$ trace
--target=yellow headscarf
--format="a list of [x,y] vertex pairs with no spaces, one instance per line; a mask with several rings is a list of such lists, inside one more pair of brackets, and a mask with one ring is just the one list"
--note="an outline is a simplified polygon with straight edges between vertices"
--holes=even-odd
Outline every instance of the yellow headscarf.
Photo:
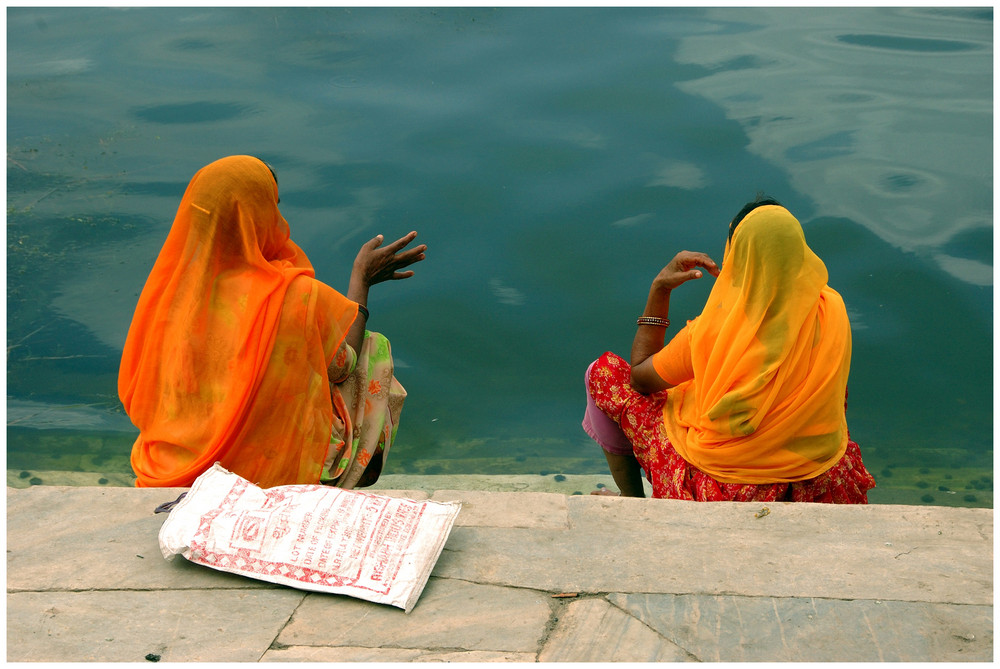
[[289,226],[277,208],[277,184],[267,165],[251,156],[231,156],[205,166],[193,177],[185,193],[168,236],[140,296],[124,348],[119,375],[119,395],[130,418],[140,431],[130,458],[140,486],[187,486],[217,460],[226,468],[263,487],[285,484],[318,482],[329,445],[334,420],[327,370],[357,313],[358,305],[314,278],[314,271],[304,252],[290,238]]
[[741,221],[726,248],[722,268],[701,315],[689,324],[694,378],[669,390],[664,410],[665,428],[672,444],[684,459],[722,482],[745,483],[791,482],[813,478],[833,466],[844,454],[847,442],[845,395],[851,357],[851,334],[844,301],[827,283],[827,268],[806,244],[800,223],[783,207],[767,204],[754,210]]

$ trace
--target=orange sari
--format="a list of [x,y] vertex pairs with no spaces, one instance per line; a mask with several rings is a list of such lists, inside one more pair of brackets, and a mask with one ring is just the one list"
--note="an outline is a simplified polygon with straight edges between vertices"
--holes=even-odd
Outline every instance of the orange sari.
[[[700,317],[688,323],[693,377],[668,390],[663,412],[664,424],[670,443],[684,459],[717,480],[729,483],[794,482],[814,478],[831,468],[846,452],[848,437],[844,403],[851,356],[851,334],[845,305],[839,294],[828,286],[826,265],[807,246],[799,222],[783,207],[768,204],[755,209],[741,221],[726,249],[722,268]],[[669,346],[656,355],[669,355]]]
[[124,348],[119,375],[119,395],[130,418],[141,431],[130,455],[138,486],[188,486],[215,462],[262,487],[296,483],[318,483],[327,456],[334,419],[328,369],[357,314],[358,305],[314,278],[314,271],[304,252],[290,239],[289,226],[277,208],[277,184],[267,165],[252,156],[228,156],[201,169],[189,183],[165,243],[140,296]]

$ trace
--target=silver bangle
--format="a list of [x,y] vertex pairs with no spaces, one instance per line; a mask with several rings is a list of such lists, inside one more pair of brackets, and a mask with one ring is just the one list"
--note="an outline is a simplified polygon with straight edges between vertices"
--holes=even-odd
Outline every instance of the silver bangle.
[[670,323],[669,319],[662,318],[651,316],[641,316],[636,320],[637,325],[649,325],[660,326],[665,328],[669,328]]

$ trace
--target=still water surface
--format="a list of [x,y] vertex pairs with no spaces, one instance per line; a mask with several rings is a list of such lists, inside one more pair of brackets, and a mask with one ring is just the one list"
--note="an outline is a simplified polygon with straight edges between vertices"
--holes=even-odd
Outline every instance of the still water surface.
[[[727,222],[745,201],[764,190],[795,212],[850,310],[854,339],[848,422],[879,485],[871,501],[992,506],[993,19],[991,8],[645,9],[179,8],[150,9],[14,8],[7,9],[7,123],[8,469],[125,472],[134,432],[116,396],[117,363],[135,303],[189,178],[199,167],[226,154],[252,153],[277,166],[283,212],[323,280],[344,291],[356,247],[379,232],[394,237],[416,228],[429,250],[414,279],[373,289],[371,326],[389,336],[408,398],[388,472],[603,473],[603,456],[581,430],[584,369],[604,349],[627,353],[651,278],[681,248],[721,255]],[[670,315],[676,323],[697,314],[711,286],[707,278],[675,294]]]

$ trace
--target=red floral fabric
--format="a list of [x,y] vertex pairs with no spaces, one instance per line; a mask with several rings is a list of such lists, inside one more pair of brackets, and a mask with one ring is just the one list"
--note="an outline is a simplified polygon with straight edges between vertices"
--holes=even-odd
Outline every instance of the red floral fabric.
[[791,483],[747,484],[720,482],[685,461],[671,445],[663,425],[663,407],[667,391],[646,395],[638,393],[630,385],[631,368],[627,361],[612,353],[605,353],[593,366],[589,381],[590,393],[597,407],[618,423],[633,446],[633,451],[653,489],[653,497],[705,501],[743,501],[766,502],[782,501],[857,504],[867,504],[867,491],[877,485],[863,464],[859,447],[850,437],[845,455],[830,469],[815,478]]

